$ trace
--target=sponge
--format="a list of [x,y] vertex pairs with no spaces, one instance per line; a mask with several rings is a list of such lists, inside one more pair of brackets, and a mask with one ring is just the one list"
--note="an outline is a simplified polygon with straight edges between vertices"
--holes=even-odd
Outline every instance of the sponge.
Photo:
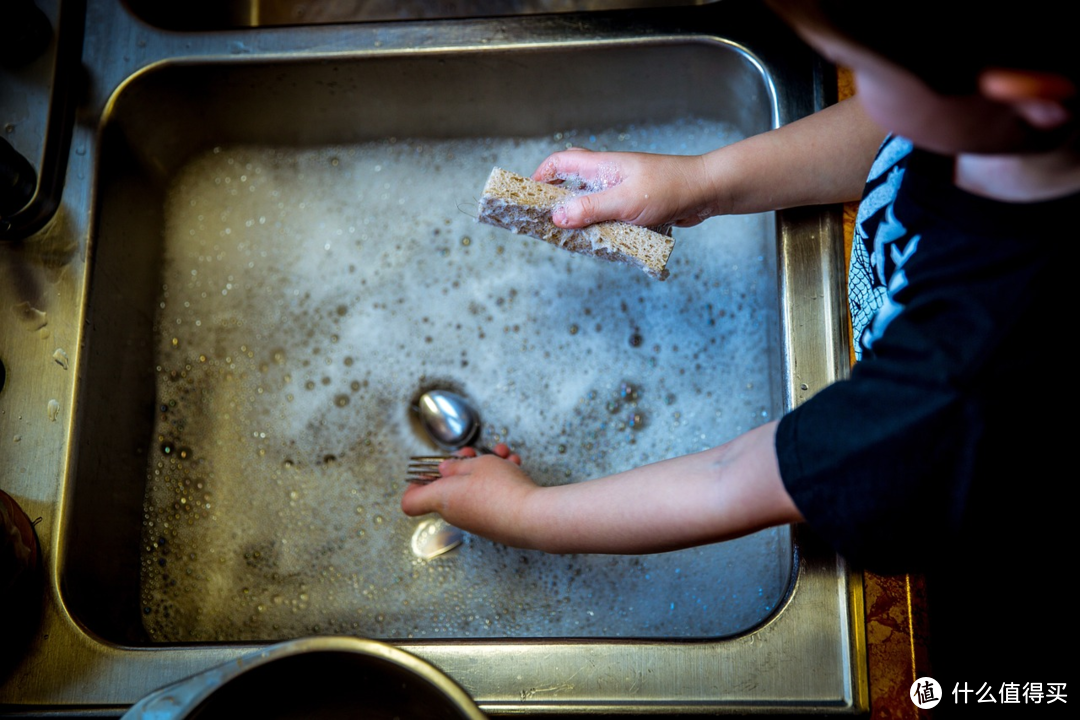
[[546,241],[569,251],[638,267],[653,278],[664,280],[668,275],[666,264],[675,242],[669,234],[619,221],[605,221],[580,229],[567,229],[556,226],[551,219],[552,209],[573,195],[570,190],[554,185],[541,183],[497,167],[492,170],[479,201],[479,221]]

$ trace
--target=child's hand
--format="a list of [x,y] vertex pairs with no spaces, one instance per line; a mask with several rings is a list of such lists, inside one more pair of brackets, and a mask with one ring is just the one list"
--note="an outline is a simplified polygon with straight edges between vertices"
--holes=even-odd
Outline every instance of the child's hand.
[[560,204],[553,212],[553,221],[559,227],[578,228],[606,220],[618,220],[649,227],[672,225],[686,227],[698,224],[707,218],[722,212],[716,198],[712,197],[706,165],[702,157],[616,152],[605,153],[573,148],[550,155],[531,176],[536,181],[553,183],[577,176],[604,189],[589,194],[579,195]]
[[538,488],[520,467],[521,459],[503,443],[494,447],[495,455],[478,456],[473,448],[465,448],[459,452],[460,459],[445,460],[439,467],[441,478],[426,485],[412,484],[405,492],[401,501],[402,510],[408,515],[413,516],[436,512],[452,525],[506,544],[521,546],[525,543],[518,517],[529,496]]

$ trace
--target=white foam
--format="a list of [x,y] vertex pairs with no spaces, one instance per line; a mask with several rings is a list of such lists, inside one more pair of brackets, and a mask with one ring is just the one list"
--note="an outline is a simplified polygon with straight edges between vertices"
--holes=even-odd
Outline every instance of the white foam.
[[[669,281],[660,284],[630,268],[566,253],[549,245],[475,223],[470,213],[493,164],[527,174],[552,150],[583,142],[570,131],[558,137],[404,140],[306,150],[238,146],[219,148],[195,159],[175,178],[166,213],[164,285],[159,312],[158,448],[149,465],[142,588],[146,627],[155,640],[267,640],[313,633],[347,632],[383,638],[518,636],[716,636],[740,631],[763,619],[786,590],[790,562],[787,530],[776,530],[708,548],[637,558],[598,556],[557,557],[508,549],[472,536],[458,550],[429,562],[418,561],[409,546],[417,521],[398,510],[407,456],[430,450],[409,420],[409,403],[422,389],[448,385],[475,400],[485,421],[484,442],[509,441],[542,484],[576,481],[712,446],[775,416],[781,403],[774,389],[775,271],[771,215],[712,219],[698,228],[677,231]],[[594,148],[698,153],[735,139],[725,126],[688,120],[657,127],[617,128],[595,133]],[[619,396],[626,381],[636,388],[634,404]]]

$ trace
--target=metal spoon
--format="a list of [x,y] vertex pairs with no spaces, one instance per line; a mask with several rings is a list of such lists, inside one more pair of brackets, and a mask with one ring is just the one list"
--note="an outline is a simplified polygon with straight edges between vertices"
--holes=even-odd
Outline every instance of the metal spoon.
[[[420,397],[416,408],[421,424],[431,439],[446,449],[456,450],[471,444],[479,436],[480,422],[478,411],[464,397],[449,391],[433,390],[425,393]],[[411,539],[411,549],[418,558],[430,560],[459,546],[464,538],[464,532],[439,518],[433,518],[422,522],[416,529]],[[491,452],[483,448],[477,448],[478,452]]]
[[422,426],[434,442],[448,450],[456,450],[469,445],[478,438],[480,427],[479,414],[467,399],[453,392],[441,390],[432,390],[421,395],[416,408]]
[[415,529],[410,544],[413,554],[420,559],[429,560],[444,554],[458,547],[463,542],[465,533],[461,530],[436,517],[423,520]]

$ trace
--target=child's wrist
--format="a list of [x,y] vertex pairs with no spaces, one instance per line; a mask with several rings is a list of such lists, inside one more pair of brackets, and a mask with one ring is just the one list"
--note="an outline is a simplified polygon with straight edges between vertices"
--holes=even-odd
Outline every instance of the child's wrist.
[[516,508],[511,521],[511,531],[516,539],[515,545],[521,548],[549,552],[548,546],[556,524],[550,513],[551,488],[534,486],[524,489],[516,504]]

